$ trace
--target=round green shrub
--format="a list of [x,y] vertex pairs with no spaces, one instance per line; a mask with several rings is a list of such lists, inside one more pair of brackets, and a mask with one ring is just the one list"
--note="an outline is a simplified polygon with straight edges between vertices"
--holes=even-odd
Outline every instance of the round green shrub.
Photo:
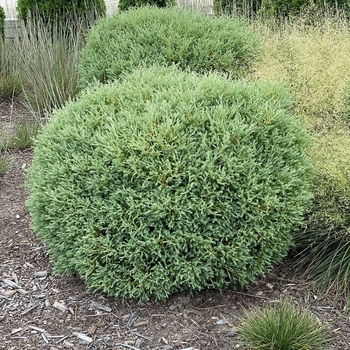
[[91,16],[91,13],[94,12],[95,16],[104,16],[106,13],[106,6],[104,0],[18,0],[17,8],[20,18],[26,21],[28,14],[33,19],[41,18],[46,22],[52,22],[71,21],[75,19],[80,18],[85,15]]
[[122,11],[129,10],[127,9],[134,8],[149,5],[159,7],[161,8],[166,7],[170,5],[175,5],[175,2],[172,0],[120,0],[118,4],[118,9]]
[[170,294],[182,290],[197,291],[207,288],[223,288],[247,285],[283,258],[291,246],[293,229],[300,223],[304,207],[308,203],[310,165],[305,151],[310,139],[303,126],[288,113],[289,95],[280,85],[250,83],[231,80],[217,74],[201,75],[183,72],[173,67],[137,69],[120,81],[92,86],[83,91],[79,99],[56,111],[38,139],[28,181],[30,192],[28,203],[35,231],[46,242],[54,260],[56,272],[80,275],[91,290],[99,290],[115,297],[145,299],[151,298],[164,299]]
[[0,5],[0,49],[1,47],[1,40],[2,42],[5,38],[5,21],[6,17],[4,9]]
[[201,73],[213,70],[227,73],[232,77],[241,77],[248,72],[253,62],[259,55],[258,42],[254,34],[248,30],[243,23],[231,18],[209,18],[203,14],[189,11],[182,11],[176,8],[169,8],[161,9],[153,7],[142,7],[142,8],[126,11],[116,15],[112,18],[105,19],[92,29],[88,37],[86,46],[82,51],[79,69],[81,80],[81,87],[85,87],[95,79],[103,83],[118,78],[122,72],[133,69],[141,64],[148,66],[153,64],[168,65],[176,64],[180,69],[189,69]]

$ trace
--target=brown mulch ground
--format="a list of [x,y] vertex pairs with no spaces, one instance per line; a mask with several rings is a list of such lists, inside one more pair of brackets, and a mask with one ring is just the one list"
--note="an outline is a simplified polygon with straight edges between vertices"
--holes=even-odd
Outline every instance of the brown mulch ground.
[[[0,178],[0,349],[13,350],[38,349],[142,349],[231,350],[237,348],[242,348],[236,327],[240,324],[244,310],[272,302],[277,302],[288,295],[302,309],[310,309],[318,318],[320,323],[327,324],[334,338],[330,345],[330,349],[341,350],[350,349],[350,318],[343,309],[334,306],[330,296],[324,297],[312,291],[307,283],[292,270],[291,260],[287,260],[277,268],[259,281],[248,290],[218,292],[214,290],[203,291],[192,297],[187,293],[175,294],[165,302],[148,302],[138,303],[132,300],[122,302],[101,294],[91,294],[86,291],[82,282],[79,278],[52,275],[52,265],[44,245],[30,228],[30,217],[25,206],[27,192],[24,186],[26,172],[31,162],[32,150],[10,152],[11,166],[7,173]],[[15,105],[13,110],[10,103],[0,103],[0,124],[3,130],[9,130],[12,123],[23,117],[23,109]]]

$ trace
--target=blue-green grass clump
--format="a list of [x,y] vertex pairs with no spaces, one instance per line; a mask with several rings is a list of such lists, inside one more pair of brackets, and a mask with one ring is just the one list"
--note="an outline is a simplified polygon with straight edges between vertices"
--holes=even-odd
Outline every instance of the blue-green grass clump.
[[121,73],[131,70],[140,65],[149,66],[155,63],[161,65],[171,65],[175,64],[182,69],[189,69],[200,73],[212,71],[227,73],[233,78],[242,77],[250,71],[254,62],[259,58],[260,52],[258,39],[247,27],[244,23],[232,18],[221,17],[215,18],[210,18],[200,13],[188,11],[183,11],[177,8],[142,7],[120,13],[111,18],[107,18],[99,22],[88,35],[86,47],[82,50],[79,67],[80,79],[80,85],[83,89],[90,83],[96,80],[104,83],[119,78]]
[[157,66],[124,75],[122,80],[103,85],[98,84],[83,91],[79,99],[54,112],[51,120],[38,138],[28,182],[30,196],[27,204],[31,214],[34,229],[47,245],[55,263],[56,272],[80,275],[90,290],[99,290],[116,297],[144,299],[164,299],[172,293],[185,290],[194,292],[209,288],[233,288],[247,285],[263,274],[286,255],[292,243],[292,230],[297,228],[309,199],[309,180],[311,168],[307,155],[308,135],[304,128],[288,111],[289,95],[280,85],[251,83],[231,80],[216,74],[201,75],[183,72],[174,67]]
[[244,344],[248,349],[255,350],[312,350],[329,349],[328,343],[331,339],[326,326],[320,326],[315,316],[308,310],[301,311],[289,301],[283,300],[280,304],[274,305],[269,305],[263,308],[248,312],[246,312],[244,323],[238,329]]

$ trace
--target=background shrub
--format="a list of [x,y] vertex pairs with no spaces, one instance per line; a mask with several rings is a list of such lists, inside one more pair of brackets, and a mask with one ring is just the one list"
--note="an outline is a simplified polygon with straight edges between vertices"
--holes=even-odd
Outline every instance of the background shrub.
[[121,73],[142,64],[149,65],[156,63],[163,65],[170,65],[175,64],[182,69],[188,69],[202,73],[213,70],[227,73],[232,77],[244,76],[251,67],[252,63],[258,56],[258,43],[256,37],[248,30],[244,24],[233,19],[223,18],[209,18],[202,14],[188,11],[182,11],[176,8],[159,9],[152,7],[146,7],[138,9],[126,11],[111,18],[105,19],[92,29],[87,40],[87,44],[82,52],[79,68],[82,88],[95,79],[102,82],[118,78]]
[[336,0],[338,1],[330,0],[269,0],[265,0],[261,2],[260,13],[273,15],[277,17],[281,17],[298,16],[309,8],[317,11],[321,11],[325,14],[331,14],[341,10],[346,12],[350,9],[349,0]]
[[28,184],[31,193],[28,205],[36,232],[46,242],[55,261],[56,272],[76,273],[82,277],[90,289],[100,290],[116,297],[145,299],[152,297],[163,299],[171,293],[183,290],[197,291],[207,288],[222,288],[247,285],[284,257],[291,245],[292,231],[300,222],[304,207],[308,201],[310,165],[305,153],[309,138],[302,125],[288,113],[289,96],[281,86],[233,81],[217,75],[200,76],[184,73],[174,68],[152,67],[123,76],[123,83],[116,82],[87,89],[78,101],[69,103],[62,109],[55,112],[51,121],[38,139]]
[[20,18],[27,20],[28,15],[33,19],[39,18],[45,22],[59,22],[74,21],[74,19],[81,18],[86,14],[90,17],[92,12],[96,13],[96,16],[102,16],[106,14],[106,8],[104,0],[31,0],[18,0],[17,8]]
[[130,8],[136,7],[140,7],[145,5],[149,5],[154,6],[161,8],[166,7],[170,5],[175,5],[175,1],[171,0],[124,0],[120,0],[118,5],[118,9],[122,11],[127,10]]
[[1,41],[4,41],[5,37],[5,21],[6,17],[4,9],[0,6],[0,47],[1,49],[2,43]]
[[261,0],[241,0],[237,1],[229,0],[214,0],[214,10],[216,14],[238,15],[242,15],[248,17],[253,17],[257,15],[261,6]]

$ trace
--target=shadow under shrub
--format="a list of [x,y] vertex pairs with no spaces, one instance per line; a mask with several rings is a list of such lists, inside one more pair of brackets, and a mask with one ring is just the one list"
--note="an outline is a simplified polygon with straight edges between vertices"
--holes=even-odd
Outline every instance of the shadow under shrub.
[[201,73],[214,70],[229,74],[233,78],[244,76],[250,69],[252,64],[259,56],[259,45],[256,37],[243,23],[231,18],[210,18],[200,13],[171,8],[142,7],[142,8],[126,11],[101,21],[89,34],[86,46],[82,51],[79,69],[81,80],[81,86],[85,87],[95,79],[103,83],[118,78],[122,72],[128,71],[141,64],[149,66],[153,64],[168,65],[176,64],[180,69],[189,69]]
[[207,288],[224,288],[248,285],[286,255],[292,243],[292,232],[300,223],[304,208],[308,203],[310,166],[306,153],[309,138],[304,128],[288,111],[289,95],[280,85],[236,82],[215,74],[199,76],[194,73],[184,73],[173,67],[154,67],[147,69],[137,69],[132,74],[124,75],[122,81],[88,87],[78,100],[53,113],[52,119],[38,138],[28,182],[30,197],[27,203],[35,230],[46,243],[55,262],[56,272],[81,275],[89,289],[102,291],[115,297],[145,299],[164,299],[172,293],[184,290],[197,291]]

